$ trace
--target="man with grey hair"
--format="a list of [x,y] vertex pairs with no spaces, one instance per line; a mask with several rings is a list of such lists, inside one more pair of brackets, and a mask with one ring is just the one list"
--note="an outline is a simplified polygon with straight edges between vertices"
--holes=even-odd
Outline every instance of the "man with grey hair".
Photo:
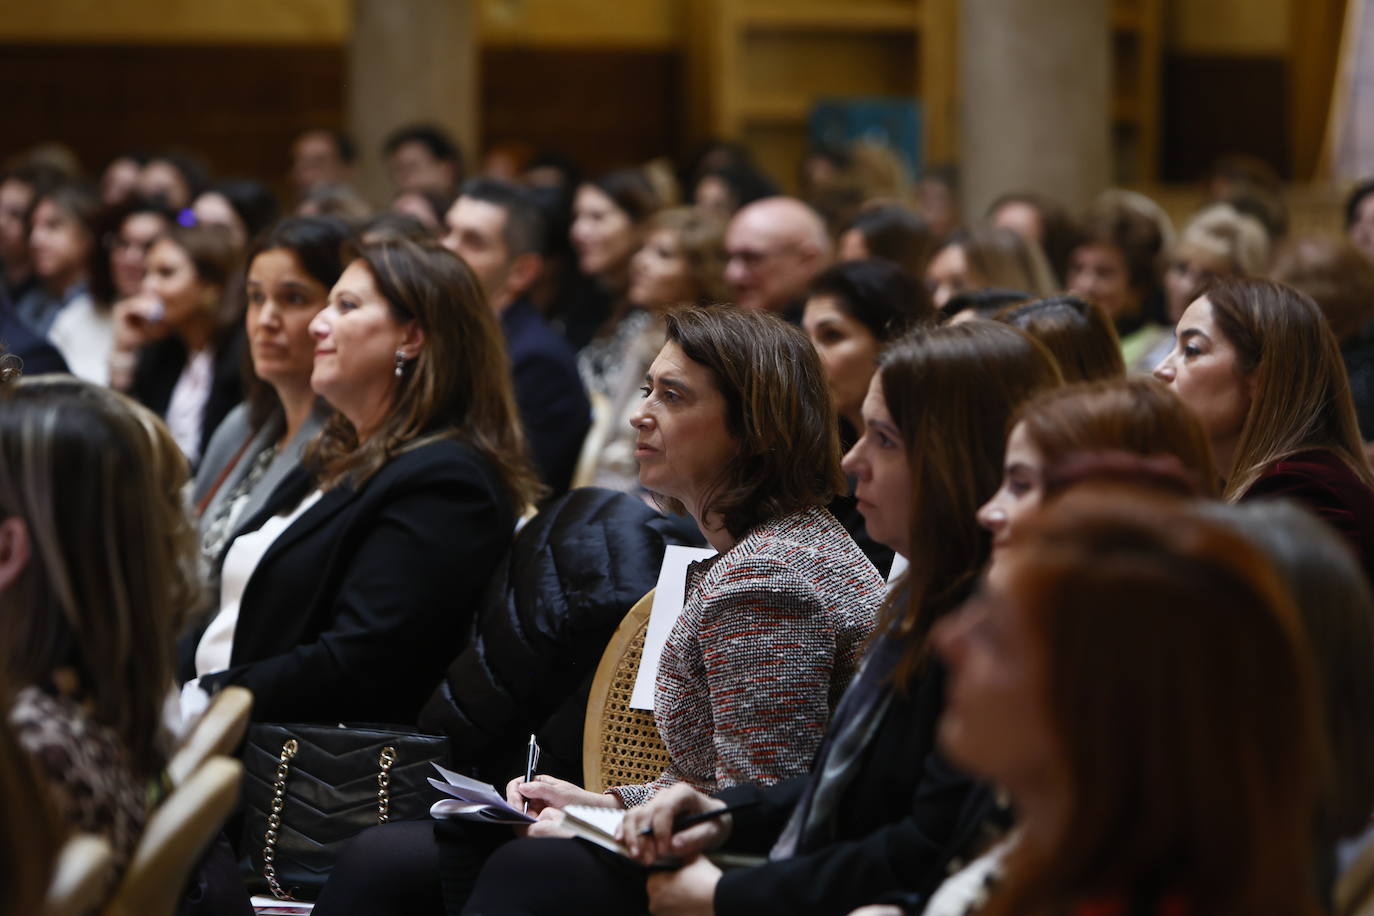
[[740,209],[731,220],[726,233],[727,264],[725,278],[738,306],[775,312],[795,324],[799,324],[809,287],[814,277],[831,262],[832,245],[821,217],[809,206],[793,197],[774,196],[757,201]]

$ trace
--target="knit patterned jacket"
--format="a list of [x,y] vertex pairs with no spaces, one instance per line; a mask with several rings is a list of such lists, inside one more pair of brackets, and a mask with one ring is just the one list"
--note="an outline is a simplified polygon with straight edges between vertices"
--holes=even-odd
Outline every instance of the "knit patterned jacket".
[[862,646],[874,627],[876,612],[884,596],[884,581],[840,523],[824,508],[812,507],[757,526],[724,554],[689,566],[685,605],[663,648],[655,691],[655,719],[672,761],[666,771],[650,784],[612,788],[627,807],[642,804],[663,788],[682,780],[707,793],[742,782],[771,784],[808,771],[827,727],[830,714],[856,670]]

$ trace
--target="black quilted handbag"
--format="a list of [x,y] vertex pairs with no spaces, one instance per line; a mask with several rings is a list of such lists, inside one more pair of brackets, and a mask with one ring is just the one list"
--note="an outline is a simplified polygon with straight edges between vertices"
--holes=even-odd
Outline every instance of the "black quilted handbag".
[[251,890],[284,899],[315,900],[344,846],[364,828],[383,822],[427,817],[430,805],[439,795],[426,780],[435,773],[431,763],[445,761],[448,745],[447,737],[402,732],[379,726],[350,726],[255,724],[250,727],[244,748],[243,824],[240,867]]

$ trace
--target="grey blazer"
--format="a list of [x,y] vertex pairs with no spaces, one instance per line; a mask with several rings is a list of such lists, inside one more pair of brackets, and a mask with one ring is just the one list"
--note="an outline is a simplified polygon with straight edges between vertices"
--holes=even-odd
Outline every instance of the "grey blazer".
[[[249,425],[247,404],[243,403],[234,408],[216,429],[205,451],[197,472],[192,491],[192,504],[198,505],[251,434],[252,440],[219,486],[198,521],[198,532],[203,539],[209,518],[213,518],[220,504],[252,467],[254,457],[267,448],[282,434],[282,422],[280,418],[270,421],[254,435]],[[237,517],[242,521],[252,517],[264,507],[276,486],[299,464],[305,448],[321,430],[331,411],[322,401],[317,401],[315,409],[274,460]]]

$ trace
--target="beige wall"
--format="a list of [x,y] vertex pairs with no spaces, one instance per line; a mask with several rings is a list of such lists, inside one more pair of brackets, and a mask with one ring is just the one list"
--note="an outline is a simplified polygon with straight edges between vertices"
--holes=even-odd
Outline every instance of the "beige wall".
[[1168,0],[1166,42],[1171,52],[1201,56],[1224,55],[1285,55],[1289,49],[1293,0]]
[[[282,43],[343,43],[352,27],[352,0],[35,0],[0,0],[0,41],[171,43],[222,42]],[[478,0],[480,31],[487,43],[496,45],[589,46],[664,48],[677,46],[683,33],[683,4],[692,0]]]
[[484,43],[495,45],[585,46],[592,45],[650,48],[674,47],[680,42],[685,28],[683,5],[694,0],[480,0],[479,13]]
[[0,41],[20,42],[183,43],[342,43],[351,28],[351,0],[135,0],[0,0]]

